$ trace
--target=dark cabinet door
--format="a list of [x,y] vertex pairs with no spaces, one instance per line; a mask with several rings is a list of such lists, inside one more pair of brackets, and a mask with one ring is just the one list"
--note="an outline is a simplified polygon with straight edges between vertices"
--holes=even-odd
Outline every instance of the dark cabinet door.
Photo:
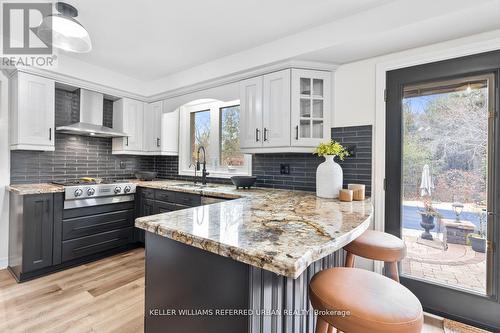
[[[154,190],[150,189],[139,188],[136,197],[136,216],[139,217],[147,216],[155,214],[155,207],[153,197],[154,199]],[[145,242],[145,231],[138,228],[134,228],[134,239],[136,242],[143,243]]]
[[27,272],[50,266],[52,265],[53,243],[53,219],[54,215],[53,200],[53,194],[43,194],[39,195],[29,195],[24,197],[24,226],[23,235],[24,239],[23,266],[23,272]]
[[150,199],[144,199],[141,204],[141,209],[140,216],[147,216],[154,215],[155,213],[155,207],[154,200]]
[[182,205],[165,202],[157,201],[155,201],[155,214],[164,213],[183,209],[187,208],[191,208],[188,206]]

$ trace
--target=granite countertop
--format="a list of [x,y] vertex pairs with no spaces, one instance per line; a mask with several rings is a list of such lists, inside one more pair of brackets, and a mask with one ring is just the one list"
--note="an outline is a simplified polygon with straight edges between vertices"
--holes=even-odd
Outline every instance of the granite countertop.
[[14,184],[7,187],[8,191],[21,195],[39,194],[64,192],[64,187],[60,185],[53,184],[47,183],[41,183],[39,184]]
[[[238,190],[233,186],[212,184],[204,187],[196,186],[191,182],[170,180],[147,181],[129,180],[142,187],[198,194],[209,197],[232,199],[227,201],[139,218],[135,222],[136,227],[189,245],[288,277],[297,278],[312,263],[338,250],[357,237],[367,229],[372,219],[372,200],[349,202],[318,198],[311,192],[281,190],[258,188]],[[8,186],[8,190],[21,195],[64,192],[63,186],[51,184],[21,184]]]
[[319,198],[310,192],[280,190],[257,188],[249,190],[236,190],[234,186],[222,185],[210,185],[204,188],[176,181],[160,181],[144,182],[136,181],[137,186],[200,194],[208,196],[232,199],[224,202],[144,217],[136,219],[136,227],[189,245],[288,277],[297,278],[312,263],[338,250],[357,237],[367,229],[372,219],[372,205],[370,200],[355,202],[341,202],[337,200]]

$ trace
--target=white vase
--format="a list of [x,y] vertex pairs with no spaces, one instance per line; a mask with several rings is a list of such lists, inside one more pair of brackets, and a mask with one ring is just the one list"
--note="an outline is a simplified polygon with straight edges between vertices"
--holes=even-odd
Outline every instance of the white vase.
[[324,198],[336,198],[339,196],[339,192],[342,188],[343,184],[343,173],[342,169],[340,165],[334,161],[335,155],[325,155],[325,161],[318,166],[316,174],[316,196]]

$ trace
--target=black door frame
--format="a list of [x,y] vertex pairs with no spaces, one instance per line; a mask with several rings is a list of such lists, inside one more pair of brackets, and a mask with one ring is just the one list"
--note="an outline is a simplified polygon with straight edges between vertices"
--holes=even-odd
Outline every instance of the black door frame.
[[401,238],[401,176],[402,130],[401,126],[402,111],[403,86],[413,84],[459,78],[465,76],[491,74],[495,75],[494,100],[494,108],[495,114],[493,130],[494,148],[491,158],[496,167],[489,176],[495,185],[492,195],[492,211],[495,215],[490,217],[488,224],[492,225],[493,237],[492,241],[495,252],[493,256],[493,266],[492,297],[485,297],[438,285],[429,284],[419,280],[401,277],[401,283],[406,286],[418,296],[426,311],[463,322],[495,331],[500,331],[500,257],[497,249],[500,239],[500,133],[500,122],[499,109],[500,91],[499,87],[500,73],[500,51],[494,51],[485,53],[410,67],[386,72],[386,154],[385,207],[385,231],[395,235]]

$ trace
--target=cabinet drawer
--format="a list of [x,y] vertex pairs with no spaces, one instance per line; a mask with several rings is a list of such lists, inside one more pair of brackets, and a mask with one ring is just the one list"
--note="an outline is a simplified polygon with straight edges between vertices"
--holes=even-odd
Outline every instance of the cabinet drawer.
[[183,205],[170,203],[160,201],[156,201],[155,204],[156,206],[155,213],[164,213],[179,210],[183,209],[190,208],[190,206]]
[[91,235],[107,231],[133,226],[134,218],[134,210],[121,210],[123,211],[110,212],[103,214],[75,218],[63,220],[63,226],[62,239],[65,240]]
[[160,201],[174,203],[192,207],[201,205],[201,196],[196,194],[184,193],[180,192],[157,190],[155,193],[155,200]]
[[133,237],[133,227],[110,231],[66,241],[63,241],[62,248],[62,262],[66,261],[112,249],[121,246],[126,245],[132,241]]
[[153,189],[141,188],[139,193],[143,199],[154,199],[155,195],[155,190]]
[[84,216],[94,215],[111,212],[134,209],[134,201],[129,202],[115,203],[111,204],[94,206],[78,208],[70,209],[65,209],[63,212],[63,219],[67,219],[76,218]]

